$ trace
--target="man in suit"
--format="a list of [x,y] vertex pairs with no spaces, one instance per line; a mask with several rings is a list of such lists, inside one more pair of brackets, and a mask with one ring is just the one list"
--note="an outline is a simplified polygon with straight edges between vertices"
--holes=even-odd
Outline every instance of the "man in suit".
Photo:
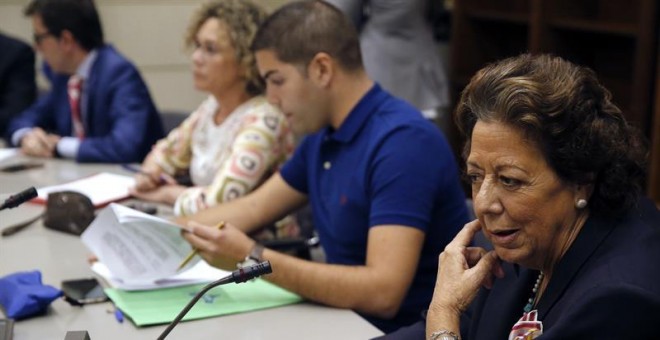
[[35,67],[34,69],[35,59],[34,53],[30,46],[16,39],[0,34],[0,73],[0,133],[4,135],[10,120],[29,106],[36,99]]
[[163,136],[162,123],[145,84],[136,68],[111,46],[104,44],[100,19],[92,0],[34,0],[26,7],[25,14],[32,19],[35,46],[53,72],[51,91],[10,123],[7,136],[12,145],[19,146],[23,153],[32,156],[69,158],[81,162],[140,162],[156,141]]

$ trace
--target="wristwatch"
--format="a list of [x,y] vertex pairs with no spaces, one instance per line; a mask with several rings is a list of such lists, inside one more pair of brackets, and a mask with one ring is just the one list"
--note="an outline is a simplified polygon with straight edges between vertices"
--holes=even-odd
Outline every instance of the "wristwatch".
[[443,329],[444,330],[439,330],[434,332],[430,335],[429,340],[459,340],[461,339],[459,335],[451,331]]
[[240,268],[248,267],[254,265],[263,261],[262,255],[264,250],[264,246],[258,243],[255,243],[250,252],[246,257],[243,262],[241,262],[237,263],[237,268],[242,269]]

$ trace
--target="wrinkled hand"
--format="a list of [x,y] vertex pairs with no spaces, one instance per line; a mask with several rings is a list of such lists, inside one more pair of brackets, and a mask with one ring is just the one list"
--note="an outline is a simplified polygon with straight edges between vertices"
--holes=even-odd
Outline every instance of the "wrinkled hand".
[[186,187],[178,185],[168,185],[170,184],[156,187],[151,190],[147,191],[141,191],[137,190],[137,186],[128,190],[133,197],[146,201],[158,203],[164,203],[170,205],[174,204],[181,193],[186,190]]
[[21,139],[20,146],[21,152],[28,156],[45,157],[54,157],[55,153],[55,149],[60,137],[56,135],[46,133],[43,129],[36,127],[31,130]]
[[197,249],[199,254],[206,262],[215,267],[227,270],[235,270],[238,262],[243,261],[255,244],[255,241],[250,238],[244,233],[232,225],[227,223],[221,230],[213,226],[207,226],[191,221],[188,224],[183,236],[193,247]]
[[505,275],[495,251],[486,252],[483,248],[469,246],[476,233],[481,229],[480,221],[476,220],[467,224],[446,247],[439,257],[439,269],[433,298],[430,309],[449,311],[460,314],[465,311],[476,295],[482,285],[488,288],[492,287],[494,276],[500,278]]

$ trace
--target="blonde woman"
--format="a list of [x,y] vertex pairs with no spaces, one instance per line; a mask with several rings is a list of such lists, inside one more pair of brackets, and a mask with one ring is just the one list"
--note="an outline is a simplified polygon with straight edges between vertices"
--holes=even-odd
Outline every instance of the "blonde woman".
[[[209,97],[179,126],[157,143],[142,165],[142,171],[136,175],[136,186],[133,195],[144,200],[172,204],[176,215],[186,216],[244,195],[257,187],[274,172],[288,158],[294,147],[294,137],[283,114],[262,96],[264,85],[257,72],[254,57],[249,47],[256,31],[267,15],[264,10],[249,1],[241,0],[218,0],[203,4],[193,16],[186,38],[186,45],[192,49],[192,63],[195,88],[209,93]],[[176,183],[174,176],[189,173],[193,186],[185,187]],[[284,223],[277,233],[290,235],[296,232],[294,223]]]

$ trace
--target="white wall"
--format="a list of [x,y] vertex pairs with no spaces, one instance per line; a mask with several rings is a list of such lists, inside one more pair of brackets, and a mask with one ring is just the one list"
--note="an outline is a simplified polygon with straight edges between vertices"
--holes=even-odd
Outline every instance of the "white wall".
[[[206,95],[195,90],[192,81],[188,56],[183,46],[183,38],[189,19],[193,12],[203,1],[189,0],[96,0],[107,42],[112,44],[137,65],[146,81],[158,108],[162,111],[174,110],[188,112],[195,108]],[[30,20],[22,15],[22,10],[29,0],[0,0],[0,31],[22,39],[27,42],[31,42],[32,30]],[[271,10],[291,0],[253,0]],[[46,86],[44,81],[39,79],[40,86]]]

